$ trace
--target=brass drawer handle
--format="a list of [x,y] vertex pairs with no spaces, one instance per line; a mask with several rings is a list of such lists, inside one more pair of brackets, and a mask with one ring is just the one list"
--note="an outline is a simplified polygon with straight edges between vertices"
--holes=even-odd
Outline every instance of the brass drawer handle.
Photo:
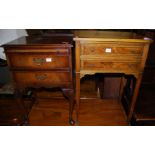
[[36,75],[36,79],[39,80],[44,80],[48,77],[47,76],[46,74],[41,74],[43,75]]
[[41,65],[46,62],[46,59],[44,58],[33,58],[33,62],[37,65]]

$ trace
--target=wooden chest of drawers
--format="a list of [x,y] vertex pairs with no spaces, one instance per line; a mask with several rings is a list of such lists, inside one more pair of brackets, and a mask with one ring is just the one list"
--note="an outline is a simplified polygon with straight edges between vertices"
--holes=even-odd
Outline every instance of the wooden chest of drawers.
[[141,61],[143,54],[143,46],[145,45],[138,43],[116,43],[110,42],[106,43],[96,42],[96,44],[91,42],[89,43],[90,42],[84,43],[85,42],[81,43],[81,53],[80,57],[81,61],[81,71],[90,70],[103,71],[101,72],[109,73],[113,72],[113,73],[117,72],[122,73],[127,72],[133,74],[143,70],[143,69],[141,66]]
[[22,105],[22,99],[21,97],[24,89],[28,87],[33,88],[38,88],[43,87],[47,88],[60,87],[63,93],[69,100],[69,118],[70,124],[74,123],[72,116],[74,101],[73,81],[72,76],[72,37],[58,36],[52,36],[48,37],[35,37],[21,38],[10,43],[4,46],[7,59],[10,69],[12,72],[14,83],[16,90],[17,97],[20,98],[19,104]]
[[136,79],[136,83],[131,103],[129,108],[128,115],[128,120],[130,120],[133,114],[134,109],[137,96],[138,93],[142,75],[147,56],[148,51],[151,40],[145,39],[141,36],[132,33],[124,32],[116,32],[100,31],[96,31],[83,30],[79,31],[76,31],[75,34],[76,37],[74,38],[76,46],[76,92],[77,114],[78,118],[80,99],[80,79],[88,74],[90,75],[98,73],[119,73],[129,75],[133,75]]

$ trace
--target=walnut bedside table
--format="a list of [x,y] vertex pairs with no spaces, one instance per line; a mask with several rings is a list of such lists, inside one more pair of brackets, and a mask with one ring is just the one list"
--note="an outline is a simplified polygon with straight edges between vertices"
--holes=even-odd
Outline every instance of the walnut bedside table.
[[28,115],[26,111],[23,106],[22,95],[24,90],[28,87],[37,89],[38,88],[43,87],[47,88],[60,87],[63,93],[69,100],[69,121],[72,126],[74,123],[72,117],[74,102],[74,95],[72,71],[72,37],[55,35],[56,36],[44,37],[40,36],[30,37],[24,37],[4,45],[5,52],[7,57],[8,64],[12,73],[15,89],[16,90],[17,100],[19,104],[23,109],[25,113],[25,118],[28,119]]

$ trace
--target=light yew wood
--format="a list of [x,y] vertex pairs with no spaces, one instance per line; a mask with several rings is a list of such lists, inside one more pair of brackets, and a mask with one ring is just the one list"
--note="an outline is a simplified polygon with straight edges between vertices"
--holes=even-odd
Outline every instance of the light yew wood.
[[76,50],[75,54],[76,60],[75,59],[76,63],[75,65],[76,67],[76,73],[80,71],[80,51],[81,53],[80,46],[80,42],[76,42],[75,49],[76,47],[75,52]]
[[[129,107],[128,116],[128,120],[130,121],[132,117],[134,110],[139,89],[142,75],[147,57],[149,46],[152,41],[144,36],[140,36],[136,34],[127,32],[116,32],[100,31],[83,30],[79,31],[76,31],[74,40],[76,45],[76,60],[78,60],[76,63],[76,73],[80,73],[76,81],[76,86],[80,87],[80,82],[79,77],[81,78],[87,75],[93,75],[97,73],[120,73],[128,75],[133,75],[137,80],[132,100]],[[76,98],[76,102],[79,107],[80,104],[80,92],[77,92],[80,89],[76,89]],[[105,52],[107,48],[111,48],[111,52]],[[120,90],[120,95],[122,94],[122,90]],[[77,109],[77,113],[79,113],[79,109]]]
[[131,43],[129,44],[125,43],[127,44],[123,44],[113,43],[115,44],[109,43],[95,43],[97,44],[90,43],[86,43],[81,46],[82,52],[82,54],[87,55],[87,54],[98,55],[98,54],[100,55],[104,54],[105,55],[109,53],[105,53],[106,48],[111,48],[113,54],[137,54],[141,55],[143,51],[143,46],[142,48],[141,44],[131,44]]
[[100,43],[104,41],[104,43],[111,42],[113,45],[113,43],[117,43],[118,44],[127,42],[128,43],[148,43],[148,41],[151,41],[147,39],[149,38],[144,39],[144,36],[138,35],[136,33],[126,32],[121,32],[107,31],[99,30],[101,31],[91,30],[78,30],[76,31],[75,32],[75,36],[74,40],[77,41],[81,41],[81,43],[96,43],[94,42]]
[[80,56],[80,59],[83,60],[103,60],[105,62],[110,62],[108,61],[117,62],[129,62],[127,63],[132,62],[141,62],[142,56],[140,56],[136,54],[132,55],[133,54],[127,54],[125,55],[121,54],[113,55],[115,54],[111,54],[109,55],[93,55],[95,56],[91,55],[84,55]]
[[128,120],[130,121],[132,119],[135,106],[137,98],[139,91],[140,86],[142,78],[142,74],[138,74],[140,75],[136,78],[136,83],[135,88],[133,94],[132,100],[129,108],[128,115]]
[[84,65],[83,63],[83,67],[82,69],[90,70],[88,69],[95,70],[107,70],[112,72],[114,69],[114,71],[116,70],[125,71],[127,70],[129,72],[131,71],[136,72],[140,70],[140,64],[138,63],[132,63],[128,64],[130,63],[118,62],[109,62],[99,61],[95,61],[91,60],[93,61],[83,61]]
[[93,41],[98,41],[96,42],[100,43],[104,41],[109,42],[120,42],[118,43],[122,42],[137,43],[147,43],[148,41],[149,40],[139,39],[107,39],[93,38],[74,38],[74,40],[78,41],[82,41],[82,43],[90,41],[89,42],[89,43],[93,43]]
[[147,43],[144,47],[144,50],[141,63],[141,67],[144,68],[145,66],[145,64],[147,57],[149,49],[149,45]]

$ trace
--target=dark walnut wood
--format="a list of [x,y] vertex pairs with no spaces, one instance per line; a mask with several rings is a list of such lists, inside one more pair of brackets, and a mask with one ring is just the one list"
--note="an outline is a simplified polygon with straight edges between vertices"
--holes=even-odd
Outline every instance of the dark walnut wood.
[[[34,89],[32,90],[36,90],[42,87],[48,88],[59,87],[62,91],[64,95],[69,101],[69,121],[72,126],[74,124],[74,120],[72,119],[72,115],[74,104],[74,91],[73,87],[72,68],[72,37],[63,35],[64,36],[58,35],[43,37],[39,36],[35,37],[29,37],[21,38],[10,43],[4,46],[5,51],[7,58],[8,64],[13,75],[14,85],[16,90],[17,102],[23,112],[25,108],[23,105],[22,94],[25,89],[29,87]],[[28,121],[28,114],[25,109],[25,120]]]

